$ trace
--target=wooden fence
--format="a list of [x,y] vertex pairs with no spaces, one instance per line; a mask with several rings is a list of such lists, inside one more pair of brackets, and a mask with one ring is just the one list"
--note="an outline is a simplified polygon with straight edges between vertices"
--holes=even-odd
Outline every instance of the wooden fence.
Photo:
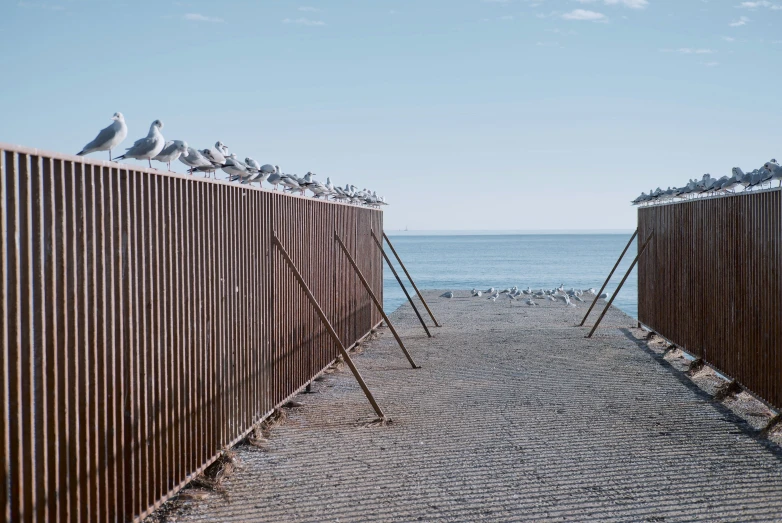
[[680,203],[643,207],[638,210],[639,238],[646,238],[653,228],[656,235],[640,259],[638,270],[639,320],[687,351],[699,357],[722,373],[737,380],[742,386],[776,407],[782,407],[782,240],[782,190],[770,190],[694,200]]
[[382,296],[382,259],[369,230],[382,231],[381,211],[298,197],[216,181],[0,144],[0,361],[0,512],[4,521],[127,521],[145,515],[216,459],[222,449],[238,441],[271,410],[302,387],[337,356],[337,351],[270,238],[276,231],[347,347],[378,325],[380,317],[333,238],[338,231],[378,296]]

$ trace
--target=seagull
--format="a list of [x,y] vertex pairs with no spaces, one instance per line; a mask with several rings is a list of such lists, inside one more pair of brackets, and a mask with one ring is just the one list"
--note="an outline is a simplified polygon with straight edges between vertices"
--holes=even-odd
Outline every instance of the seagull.
[[258,172],[253,179],[249,180],[252,182],[258,181],[262,188],[263,182],[269,180],[270,176],[276,173],[275,167],[269,164],[264,164],[264,165],[257,167]]
[[190,174],[193,174],[194,169],[199,170],[203,168],[212,168],[212,164],[197,150],[191,147],[187,147],[186,152],[180,155],[179,160],[190,168]]
[[450,299],[454,297],[454,293],[452,291],[448,291],[439,296],[445,298],[446,298]]
[[509,299],[509,305],[512,306],[512,303],[517,300],[516,299],[515,295],[508,293],[507,295]]
[[525,303],[529,306],[539,306],[539,304],[532,298],[528,298]]
[[[274,172],[269,175],[267,180],[274,188],[276,191],[278,185],[281,181],[281,177],[279,165],[274,167]],[[262,170],[263,168],[265,166],[262,166]]]
[[165,140],[160,131],[163,127],[163,123],[159,120],[155,120],[151,125],[147,136],[136,141],[131,147],[127,149],[125,154],[115,159],[117,160],[134,158],[139,160],[147,159],[151,169],[151,159],[159,154],[162,150],[165,144]]
[[496,300],[498,296],[496,295],[492,295],[487,298],[487,300],[491,300],[492,302],[496,302]]
[[479,290],[473,290],[473,292],[472,296],[475,297],[481,297],[483,293]]
[[764,167],[771,175],[770,180],[779,180],[779,187],[782,187],[782,168],[779,164],[772,160],[771,162],[767,162]]
[[111,154],[111,150],[122,142],[127,137],[127,127],[122,113],[116,112],[112,117],[113,122],[107,127],[101,130],[95,139],[86,145],[77,155],[82,156],[93,152],[109,150],[109,159],[112,160]]
[[198,169],[201,170],[205,170],[208,172],[214,172],[216,177],[216,169],[221,168],[226,164],[227,147],[220,141],[217,141],[214,148],[208,148],[199,152],[212,164],[212,169]]
[[556,295],[555,298],[564,302],[565,305],[569,305],[571,304],[569,296],[565,295]]
[[290,190],[291,193],[296,190],[300,190],[301,188],[300,184],[298,183],[298,179],[292,175],[283,174],[280,179],[280,183],[281,183]]
[[222,167],[221,166],[222,170],[231,176],[235,176],[244,179],[248,176],[248,170],[246,165],[242,162],[237,159],[235,154],[231,153],[228,157],[224,159],[224,163]]
[[188,144],[186,142],[179,140],[172,141],[167,141],[164,146],[161,152],[156,156],[153,159],[167,164],[169,172],[171,169],[171,162],[174,161],[187,152],[188,148]]
[[491,294],[495,292],[495,288],[493,287],[491,287],[485,291],[483,291],[484,293]]

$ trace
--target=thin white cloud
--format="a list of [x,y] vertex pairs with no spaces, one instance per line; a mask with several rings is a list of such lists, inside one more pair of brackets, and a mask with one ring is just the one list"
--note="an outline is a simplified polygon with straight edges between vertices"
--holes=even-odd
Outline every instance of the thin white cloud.
[[695,54],[699,55],[712,54],[716,52],[711,49],[705,48],[680,48],[676,49],[660,49],[661,52],[671,53],[675,52],[681,54]]
[[734,42],[736,39],[733,37],[723,36],[722,39],[723,40],[727,42]]
[[738,8],[755,9],[763,7],[768,8],[774,10],[782,10],[782,5],[775,4],[767,0],[759,0],[757,1],[746,1],[742,2],[737,6]]
[[298,11],[305,12],[320,12],[323,10],[314,7],[306,6],[302,6],[298,8]]
[[608,5],[622,5],[629,8],[636,9],[642,9],[647,8],[649,4],[648,0],[603,0]]
[[714,52],[713,50],[709,49],[701,49],[685,48],[681,48],[676,51],[682,54],[713,54]]
[[208,16],[197,13],[188,13],[183,16],[185,20],[201,22],[222,23],[225,21],[221,18]]
[[326,26],[325,22],[320,20],[313,20],[305,18],[299,18],[295,19],[285,18],[282,22],[286,24],[292,24],[308,26]]
[[701,62],[701,65],[703,65],[707,67],[716,67],[720,65],[719,62],[713,61],[709,62]]
[[733,27],[737,27],[746,25],[750,20],[749,18],[745,16],[741,16],[739,19],[734,21],[729,24],[729,26]]
[[604,21],[608,19],[604,14],[597,12],[581,9],[576,9],[572,11],[564,14],[561,17],[567,20],[590,21]]
[[648,0],[575,0],[580,3],[585,4],[593,3],[602,1],[606,5],[619,5],[633,9],[645,9],[649,4]]

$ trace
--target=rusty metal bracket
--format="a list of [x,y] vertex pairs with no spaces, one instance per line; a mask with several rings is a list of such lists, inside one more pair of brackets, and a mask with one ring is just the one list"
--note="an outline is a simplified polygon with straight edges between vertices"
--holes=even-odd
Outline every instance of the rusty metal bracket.
[[770,419],[765,427],[760,431],[759,436],[761,438],[766,438],[771,432],[775,430],[776,427],[782,424],[782,413],[778,413]]
[[417,316],[428,337],[433,337],[429,330],[417,307],[416,306],[396,270],[392,264],[388,256],[384,250],[380,241],[374,233],[374,231],[369,231],[375,243],[379,249],[388,266],[391,270],[406,297]]
[[[656,231],[652,230],[636,256],[630,266],[617,288],[612,295],[603,311],[589,333],[586,337],[590,339],[607,312],[627,279],[641,256],[646,249],[653,238]],[[597,296],[594,301],[598,301],[599,295]]]
[[386,323],[409,362],[413,369],[420,368],[414,361],[404,345],[396,330],[393,326],[390,320],[384,311],[382,305],[372,290],[371,287],[361,272],[352,256],[335,230],[335,239],[348,259],[351,265]]
[[387,235],[383,231],[383,237],[388,244],[395,257],[399,263],[413,287],[424,306],[428,312],[434,323],[436,327],[440,327],[443,325],[439,324],[425,300],[416,285]]
[[384,414],[353,362],[339,337],[334,329],[314,296],[304,281],[302,276],[298,270],[279,239],[275,230],[272,234],[272,241],[276,246],[291,269],[296,279],[323,323],[331,337],[338,347],[341,355],[353,374],[373,408],[375,412],[382,421],[389,421]]
[[[638,229],[636,229],[609,274],[586,313],[579,326],[583,326],[587,318],[591,312],[609,281],[632,243],[636,237],[638,233]],[[638,326],[640,329],[640,321]]]

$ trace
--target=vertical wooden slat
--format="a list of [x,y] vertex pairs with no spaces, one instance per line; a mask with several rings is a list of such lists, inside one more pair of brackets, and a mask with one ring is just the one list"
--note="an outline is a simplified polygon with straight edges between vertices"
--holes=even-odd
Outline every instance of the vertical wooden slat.
[[46,449],[46,509],[44,513],[44,520],[60,520],[58,497],[59,490],[60,462],[59,446],[60,436],[57,420],[60,414],[60,407],[58,402],[57,367],[58,342],[56,305],[58,288],[57,273],[57,235],[58,225],[55,221],[56,196],[53,160],[44,157],[41,186],[42,206],[42,216],[41,259],[43,273],[41,279],[43,303],[41,307],[43,311],[43,327],[41,332],[43,348],[44,388],[44,397],[43,401]]

